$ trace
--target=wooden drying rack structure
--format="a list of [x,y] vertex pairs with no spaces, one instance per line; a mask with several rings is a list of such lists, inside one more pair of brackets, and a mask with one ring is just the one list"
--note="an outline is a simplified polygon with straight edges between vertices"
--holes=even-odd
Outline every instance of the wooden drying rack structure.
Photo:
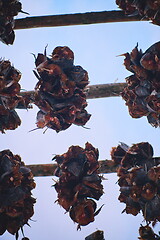
[[[144,17],[142,20],[140,16],[129,16],[125,15],[124,11],[104,11],[100,12],[92,12],[80,13],[68,14],[56,15],[42,16],[28,17],[20,19],[15,19],[15,25],[14,30],[27,29],[34,28],[51,27],[69,26],[78,25],[83,25],[103,23],[131,22],[136,21],[147,21]],[[126,85],[126,83],[112,83],[108,84],[91,85],[86,88],[87,99],[91,99],[108,97],[112,97],[119,96],[123,89]],[[58,164],[36,164],[34,165],[27,165],[31,170],[34,176],[53,176],[55,170]],[[114,165],[112,160],[102,160],[98,162],[100,165],[99,169],[99,173],[112,173],[116,172],[116,166]],[[27,95],[34,99],[34,91],[29,91],[25,92],[21,92],[21,96]]]

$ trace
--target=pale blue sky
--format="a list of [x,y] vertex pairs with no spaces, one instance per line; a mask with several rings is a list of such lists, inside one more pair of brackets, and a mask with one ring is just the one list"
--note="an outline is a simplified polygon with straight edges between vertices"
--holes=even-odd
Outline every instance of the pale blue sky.
[[[144,51],[151,45],[159,40],[160,31],[159,27],[147,22],[134,22],[130,23],[120,23],[98,24],[91,25],[21,30],[16,30],[16,39],[13,46],[6,46],[0,42],[1,53],[1,57],[10,60],[14,65],[18,69],[22,72],[21,84],[23,89],[29,90],[33,89],[37,81],[32,71],[35,67],[32,53],[37,54],[43,51],[46,45],[48,44],[47,52],[48,56],[56,46],[68,46],[74,51],[75,57],[75,65],[80,65],[89,72],[90,84],[95,84],[119,82],[124,82],[125,77],[132,75],[123,67],[123,57],[116,57],[117,55],[130,51],[139,43],[139,47]],[[1,149],[9,149],[15,154],[19,154],[26,164],[50,163],[54,154],[61,154],[67,151],[68,147],[72,145],[80,145],[82,148],[88,140],[93,146],[99,149],[100,159],[110,158],[110,151],[113,146],[117,146],[120,141],[129,144],[147,141],[153,146],[155,152],[155,156],[160,156],[160,130],[154,128],[148,124],[145,118],[137,119],[133,119],[129,116],[127,108],[124,101],[119,97],[109,98],[89,100],[87,109],[92,115],[86,126],[90,128],[89,130],[76,126],[72,126],[65,131],[58,133],[48,129],[44,135],[42,130],[30,132],[28,131],[35,128],[37,108],[28,111],[22,110],[17,110],[22,120],[22,125],[14,131],[7,131],[6,134],[1,135]],[[125,206],[117,200],[119,194],[117,185],[115,184],[117,180],[116,174],[104,175],[108,180],[104,181],[105,193],[97,205],[105,204],[100,214],[96,217],[95,222],[85,227],[80,231],[76,232],[76,226],[62,208],[53,202],[56,200],[56,191],[50,186],[54,184],[52,177],[36,178],[37,187],[33,192],[34,197],[38,199],[35,205],[35,215],[31,218],[35,221],[30,221],[31,229],[27,225],[24,229],[26,236],[33,240],[52,240],[56,239],[63,240],[84,240],[87,235],[99,229],[105,231],[105,239],[110,240],[117,239],[128,240],[135,240],[138,236],[138,228],[142,222],[142,218],[140,214],[136,217],[121,213]],[[31,16],[82,12],[93,11],[116,10],[118,9],[113,0],[79,0],[24,0],[22,2],[24,11],[29,12]],[[0,236],[0,240],[11,240],[15,238],[7,233],[3,236]],[[26,17],[23,13],[18,17]]]

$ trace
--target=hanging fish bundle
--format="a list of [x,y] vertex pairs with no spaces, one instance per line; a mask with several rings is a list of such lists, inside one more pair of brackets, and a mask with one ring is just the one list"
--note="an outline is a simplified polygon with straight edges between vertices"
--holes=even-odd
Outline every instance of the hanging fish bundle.
[[91,144],[87,142],[84,149],[78,146],[71,146],[66,153],[60,155],[56,155],[53,159],[57,161],[58,166],[55,172],[55,176],[59,177],[59,179],[54,186],[58,194],[58,198],[57,200],[58,204],[62,206],[69,214],[71,218],[74,222],[78,223],[78,227],[77,229],[94,221],[94,217],[98,214],[101,208],[96,211],[97,205],[94,199],[99,200],[103,193],[103,187],[101,183],[102,177],[98,175],[98,170],[99,166],[98,159],[98,149],[95,149]]
[[150,20],[155,24],[160,25],[160,1],[158,0],[136,0],[138,1],[132,0],[116,0],[116,4],[123,10],[125,11],[125,14],[132,16],[136,16],[136,15],[140,16],[145,19]]
[[147,142],[141,142],[130,147],[125,144],[120,144],[117,148],[113,148],[111,152],[111,156],[113,160],[115,159],[119,159],[119,167],[117,171],[117,174],[119,177],[118,183],[120,187],[119,201],[124,203],[127,205],[123,211],[127,213],[127,214],[131,214],[135,216],[141,211],[143,214],[143,216],[147,223],[152,222],[153,226],[157,221],[160,221],[160,165],[159,167],[160,160],[157,158],[153,158],[153,149],[151,145]]
[[72,51],[67,47],[56,47],[52,53],[51,58],[46,57],[46,53],[44,54],[38,54],[35,62],[36,66],[37,72],[33,71],[39,80],[35,88],[36,93],[35,96],[35,103],[39,108],[40,110],[37,115],[37,127],[42,128],[47,127],[53,129],[57,132],[64,130],[68,128],[73,124],[84,126],[91,116],[85,109],[87,105],[86,99],[86,95],[84,89],[89,83],[88,78],[88,73],[80,66],[75,66],[73,63],[74,59],[74,55]]
[[32,197],[31,190],[35,188],[35,184],[33,178],[33,176],[30,169],[25,166],[21,159],[19,155],[15,155],[9,150],[5,150],[0,152],[0,235],[7,231],[12,234],[16,234],[18,237],[18,230],[23,228],[26,223],[28,226],[28,221],[34,213],[33,206],[36,200]]
[[152,126],[156,127],[160,127],[160,80],[159,82],[160,76],[160,42],[157,42],[148,49],[143,54],[142,50],[138,50],[138,46],[135,47],[130,54],[128,53],[123,54],[125,57],[124,64],[127,70],[133,73],[132,75],[126,78],[127,85],[124,89],[121,94],[127,105],[129,109],[129,114],[134,118],[141,118],[142,116],[146,116],[148,121]]
[[0,0],[0,41],[8,45],[9,44],[13,44],[15,38],[15,34],[13,28],[14,30],[14,16],[17,16],[19,12],[23,12],[22,9],[22,4],[17,0]]
[[141,227],[139,229],[139,233],[140,237],[138,237],[138,239],[143,240],[160,240],[160,235],[155,234],[152,228],[147,224],[146,226],[142,226],[141,224]]
[[21,73],[11,65],[10,61],[6,60],[0,60],[0,130],[3,134],[6,130],[13,130],[17,128],[21,123],[21,121],[15,109],[18,104],[18,103],[22,101],[22,99],[19,95],[20,91],[20,84],[18,83],[21,77]]
[[15,130],[21,123],[21,121],[16,111],[15,112],[15,108],[23,108],[28,109],[26,108],[31,108],[30,104],[31,100],[30,99],[27,95],[22,97],[21,95],[20,97],[20,91],[21,85],[20,87],[19,81],[21,77],[21,73],[11,65],[10,61],[6,60],[0,60],[0,131],[5,134],[5,130]]
[[102,230],[98,230],[94,232],[86,237],[85,240],[105,240],[104,237],[104,232]]

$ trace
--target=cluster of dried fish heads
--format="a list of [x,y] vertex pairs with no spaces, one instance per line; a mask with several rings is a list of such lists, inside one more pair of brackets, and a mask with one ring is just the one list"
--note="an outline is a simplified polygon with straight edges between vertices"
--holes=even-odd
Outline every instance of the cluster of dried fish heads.
[[23,99],[19,96],[20,90],[20,86],[19,81],[21,77],[21,73],[11,65],[10,61],[5,60],[1,60],[0,63],[0,130],[3,134],[6,130],[13,130],[17,128],[21,123],[21,121],[15,109],[18,104]]
[[17,16],[19,12],[23,12],[22,9],[22,4],[17,0],[0,0],[0,41],[8,45],[9,44],[13,44],[15,38],[15,34],[13,28],[14,30],[14,16]]
[[56,155],[53,159],[57,161],[58,166],[55,172],[55,176],[59,177],[59,179],[54,186],[58,194],[57,202],[68,212],[70,216],[73,221],[78,223],[78,227],[86,225],[94,221],[94,217],[98,214],[101,208],[96,211],[97,205],[94,199],[99,200],[103,193],[103,187],[101,183],[102,177],[98,175],[98,170],[99,166],[98,159],[98,149],[95,149],[90,143],[86,143],[85,149],[78,146],[71,146],[66,153],[60,155]]
[[160,171],[159,160],[153,157],[153,149],[151,145],[147,142],[142,142],[134,145],[130,147],[125,144],[120,144],[118,147],[112,148],[111,155],[112,159],[116,161],[117,164],[119,160],[119,167],[117,171],[117,174],[119,177],[118,183],[120,187],[119,201],[125,203],[126,205],[125,209],[122,211],[128,213],[126,214],[131,214],[135,216],[141,211],[146,222],[148,223],[152,222],[153,225],[160,220]]
[[138,15],[145,19],[150,20],[155,24],[160,25],[160,1],[158,0],[116,0],[116,4],[123,10],[124,10],[127,15],[134,16]]
[[141,226],[139,229],[139,233],[140,237],[137,239],[144,240],[160,240],[160,235],[155,234],[152,228],[148,225],[144,226]]
[[160,76],[160,42],[157,42],[148,49],[143,54],[142,50],[138,50],[138,45],[133,49],[131,53],[127,53],[123,54],[125,57],[124,64],[127,70],[133,73],[132,75],[126,78],[127,85],[122,92],[122,96],[125,101],[129,109],[129,114],[134,118],[139,118],[146,115],[148,121],[152,126],[156,127],[160,127],[160,80],[159,82]]
[[46,56],[46,50],[44,54],[38,54],[38,55],[35,61],[37,72],[33,71],[39,80],[35,88],[36,93],[35,98],[35,103],[40,109],[37,115],[37,127],[40,128],[48,127],[58,132],[64,130],[68,128],[73,124],[84,126],[89,119],[91,115],[85,109],[87,105],[86,99],[86,95],[84,89],[89,83],[88,79],[88,75],[87,71],[80,66],[75,66],[73,63],[74,59],[74,55],[71,49],[67,47],[56,47],[53,51],[50,58]]
[[19,81],[21,77],[21,73],[17,69],[12,66],[9,60],[2,60],[1,58],[0,63],[0,131],[5,134],[5,130],[15,130],[21,123],[21,121],[16,111],[15,112],[15,108],[23,108],[28,109],[26,108],[31,108],[30,104],[31,100],[30,99],[27,95],[22,97],[20,94],[21,85],[20,87]]
[[28,220],[31,218],[34,213],[33,206],[36,200],[32,197],[31,190],[35,188],[35,183],[33,179],[33,176],[30,169],[25,166],[21,159],[19,155],[15,155],[9,150],[4,150],[0,152],[0,236],[6,231],[12,234],[16,234],[18,237],[18,230],[23,228],[24,224],[28,224]]

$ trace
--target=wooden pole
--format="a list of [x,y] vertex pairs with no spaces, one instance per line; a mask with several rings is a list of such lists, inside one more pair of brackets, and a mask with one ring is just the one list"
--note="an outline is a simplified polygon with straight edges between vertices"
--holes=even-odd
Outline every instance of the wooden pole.
[[126,85],[127,87],[127,84],[125,83],[110,83],[106,84],[102,84],[92,85],[88,86],[87,90],[86,94],[87,92],[87,99],[103,98],[108,97],[113,97],[120,96],[120,95],[123,90]]
[[[26,165],[27,167],[31,169],[32,172],[35,177],[42,176],[54,176],[55,169],[57,168],[57,164],[53,164],[55,163],[51,164],[40,164]],[[116,165],[113,160],[109,160],[105,159],[107,160],[99,160],[99,166],[98,173],[101,174],[116,173],[119,166],[120,165]],[[153,159],[152,157],[152,162],[153,166],[158,166],[160,163],[160,157],[154,157]]]
[[[91,85],[87,87],[85,92],[86,92],[87,99],[105,98],[108,97],[115,97],[120,96],[121,93],[124,88],[127,84],[125,83],[110,83],[108,84],[103,84]],[[34,97],[35,93],[34,91],[25,91],[20,93],[21,96],[28,96],[31,102],[29,103],[33,103],[34,101],[35,95]],[[22,103],[21,102],[21,106],[17,106],[17,108],[21,108],[23,109]],[[25,105],[24,108],[26,108]]]
[[[57,164],[34,164],[36,165],[32,164],[34,165],[27,165],[28,168],[30,168],[34,176],[38,177],[39,176],[54,176],[54,173],[57,166]],[[117,164],[116,166],[112,160],[101,160],[100,162],[99,160],[99,165],[100,165],[99,169],[99,173],[112,173],[116,172]]]
[[107,23],[123,22],[142,21],[146,21],[146,19],[143,19],[139,16],[128,16],[122,11],[103,11],[99,12],[94,12],[78,13],[70,14],[56,15],[42,16],[28,17],[20,19],[16,19],[15,21],[15,25],[14,29],[18,30],[19,29],[27,29],[33,28],[52,27],[65,26],[78,25],[84,25],[88,24]]

